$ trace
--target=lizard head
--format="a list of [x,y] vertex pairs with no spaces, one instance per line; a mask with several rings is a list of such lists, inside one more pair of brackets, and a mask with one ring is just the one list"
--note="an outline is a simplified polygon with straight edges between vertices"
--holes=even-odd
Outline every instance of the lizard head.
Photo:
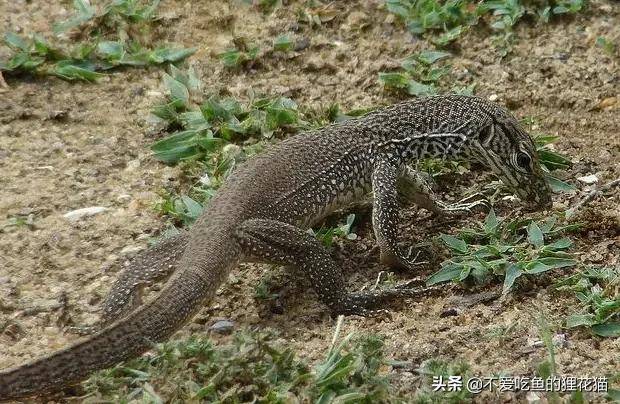
[[510,188],[523,200],[529,203],[532,208],[550,208],[552,203],[551,196],[551,191],[542,171],[534,143],[529,135],[512,115],[501,108],[494,106],[495,111],[491,115],[491,122],[485,126],[475,135],[471,151],[475,158],[482,164],[489,168]]

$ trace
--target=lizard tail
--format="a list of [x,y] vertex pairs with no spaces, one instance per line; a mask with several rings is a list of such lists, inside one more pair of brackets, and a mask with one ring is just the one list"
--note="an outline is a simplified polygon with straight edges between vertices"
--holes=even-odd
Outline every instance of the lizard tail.
[[192,317],[213,296],[223,277],[235,263],[233,256],[232,262],[217,256],[214,260],[206,259],[200,264],[210,263],[208,271],[192,270],[197,266],[189,265],[187,270],[180,270],[173,276],[157,298],[149,304],[141,307],[88,338],[69,347],[21,366],[0,371],[0,401],[15,399],[57,391],[70,384],[83,380],[92,372],[109,367],[119,362],[136,357],[152,347],[154,342],[159,342],[170,336]]

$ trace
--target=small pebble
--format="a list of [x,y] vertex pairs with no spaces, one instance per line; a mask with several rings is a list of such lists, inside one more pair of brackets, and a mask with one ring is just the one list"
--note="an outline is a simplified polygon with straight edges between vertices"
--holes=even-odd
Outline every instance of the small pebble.
[[594,174],[590,175],[584,176],[581,177],[578,177],[577,180],[586,184],[591,185],[589,184],[594,184],[598,182],[598,177]]
[[85,217],[92,216],[104,212],[108,210],[108,208],[100,206],[91,207],[83,208],[71,211],[64,214],[63,217],[67,219],[72,222],[77,221]]
[[214,332],[221,334],[230,334],[232,331],[234,327],[234,323],[232,321],[228,320],[220,320],[216,322],[209,328],[209,329]]

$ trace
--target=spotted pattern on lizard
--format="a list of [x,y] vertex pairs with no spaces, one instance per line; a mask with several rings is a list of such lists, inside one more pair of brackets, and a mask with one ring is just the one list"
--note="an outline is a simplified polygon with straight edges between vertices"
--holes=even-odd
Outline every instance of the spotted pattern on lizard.
[[[551,205],[551,194],[540,167],[533,142],[514,117],[498,105],[477,97],[449,95],[416,99],[377,110],[363,117],[294,136],[274,145],[245,163],[227,180],[183,241],[184,246],[173,254],[180,254],[174,273],[155,300],[134,309],[130,299],[119,297],[121,293],[133,296],[142,281],[134,282],[136,286],[115,285],[107,309],[111,314],[111,323],[100,331],[69,347],[18,367],[0,371],[0,399],[13,399],[55,390],[85,378],[92,372],[136,356],[150,348],[153,342],[164,340],[177,330],[211,299],[232,268],[240,262],[252,259],[296,266],[307,274],[320,299],[334,313],[366,315],[381,307],[387,300],[415,296],[421,290],[401,287],[376,291],[348,292],[339,269],[326,249],[303,230],[320,221],[326,214],[371,190],[373,194],[373,225],[383,261],[389,265],[415,268],[415,263],[409,253],[400,249],[397,242],[398,207],[395,196],[403,187],[412,200],[437,213],[446,214],[467,209],[478,202],[466,200],[454,206],[445,206],[435,199],[409,164],[426,157],[461,158],[475,160],[490,168],[523,200],[535,207],[545,208]],[[126,276],[131,280],[142,266],[137,264]]]

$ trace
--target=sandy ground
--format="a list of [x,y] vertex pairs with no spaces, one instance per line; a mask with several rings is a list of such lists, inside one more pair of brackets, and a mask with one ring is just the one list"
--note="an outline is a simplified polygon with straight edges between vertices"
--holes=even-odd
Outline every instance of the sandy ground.
[[[67,326],[93,323],[98,317],[99,304],[120,268],[118,262],[130,257],[166,226],[153,207],[162,188],[187,189],[178,169],[164,166],[151,158],[148,147],[155,138],[146,125],[149,109],[161,99],[160,69],[117,71],[97,84],[69,83],[53,78],[7,78],[9,89],[0,89],[0,221],[0,301],[0,368],[16,365],[79,339]],[[337,17],[315,30],[296,21],[296,11],[304,3],[296,2],[270,16],[238,3],[169,1],[162,5],[163,21],[158,33],[164,40],[200,48],[190,60],[209,92],[226,92],[245,100],[251,88],[257,94],[288,95],[301,105],[321,109],[336,101],[344,110],[394,102],[400,98],[384,91],[377,81],[377,73],[396,66],[402,57],[430,47],[427,42],[410,36],[402,26],[392,23],[379,1],[333,2]],[[611,58],[594,45],[597,35],[620,42],[620,6],[615,1],[593,1],[589,13],[543,25],[522,24],[515,30],[519,39],[512,53],[501,60],[486,29],[473,29],[452,51],[458,85],[477,83],[477,95],[495,97],[519,117],[536,116],[540,132],[561,136],[555,149],[571,156],[576,164],[563,175],[580,188],[576,195],[564,194],[555,196],[555,208],[566,209],[589,189],[572,178],[595,173],[602,183],[620,177],[620,58]],[[438,296],[400,304],[390,320],[347,318],[344,330],[386,335],[386,356],[418,364],[428,358],[461,359],[469,362],[475,375],[485,376],[497,374],[533,375],[537,364],[545,358],[545,350],[532,343],[541,337],[534,318],[543,310],[556,333],[565,335],[566,343],[558,348],[557,361],[561,374],[602,376],[620,371],[620,339],[593,338],[588,332],[561,329],[563,317],[579,308],[573,297],[555,294],[544,279],[511,296],[462,308],[458,317],[439,317],[444,310],[460,305],[455,297],[474,294],[453,286]],[[205,333],[214,320],[231,319],[237,327],[273,328],[308,361],[321,359],[328,346],[335,323],[303,281],[279,268],[274,271],[282,314],[254,298],[254,287],[270,268],[266,266],[242,265],[232,273],[213,303],[178,334]],[[584,263],[620,265],[620,197],[617,191],[591,204],[580,217],[585,226],[576,236],[577,254]],[[292,57],[265,59],[249,71],[229,72],[214,56],[227,47],[234,35],[245,36],[265,46],[283,32],[309,41],[309,46]],[[66,17],[66,1],[34,2],[0,0],[0,31],[51,32],[50,22]],[[340,242],[334,252],[354,289],[373,282],[380,269],[367,217],[357,228],[360,240]],[[465,225],[466,221],[446,222],[414,208],[407,210],[402,227],[403,237],[414,242]],[[106,206],[106,212],[77,222],[69,222],[62,215],[72,210],[91,206]],[[419,382],[411,371],[394,371],[389,377],[404,391],[412,391]],[[514,330],[503,340],[488,336],[492,330],[514,324]],[[464,184],[449,182],[450,198],[456,198]],[[507,203],[497,207],[498,214],[507,215],[516,207]],[[27,226],[10,226],[15,217],[30,218]],[[517,402],[525,397],[505,395],[493,398]],[[606,98],[609,107],[596,108]]]

